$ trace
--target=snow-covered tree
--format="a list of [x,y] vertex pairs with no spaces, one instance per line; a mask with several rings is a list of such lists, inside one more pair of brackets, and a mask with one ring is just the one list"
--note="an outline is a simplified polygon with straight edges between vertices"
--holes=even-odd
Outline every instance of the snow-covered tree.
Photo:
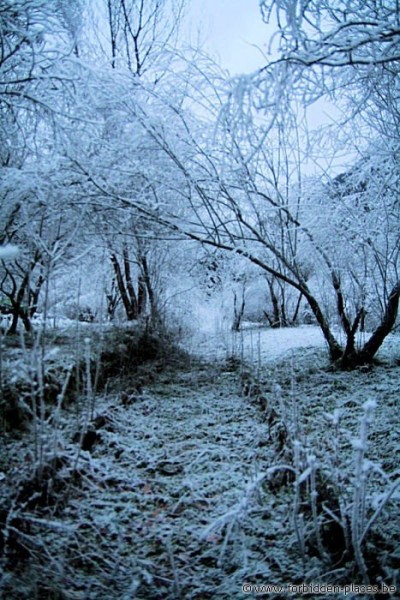
[[185,0],[172,1],[168,0],[104,0],[100,3],[96,2],[94,9],[97,14],[103,10],[107,24],[110,52],[106,54],[111,58],[111,66],[115,68],[125,64],[134,76],[142,76],[151,70],[153,81],[157,82],[158,78],[162,75],[161,66],[165,57],[162,54],[175,47],[179,37],[179,33],[185,6]]
[[[340,203],[334,194],[322,187],[325,196],[312,203],[307,199],[315,197],[315,193],[304,185],[301,145],[298,153],[288,151],[293,141],[293,119],[276,112],[272,126],[268,114],[264,120],[258,115],[245,121],[242,112],[238,121],[229,104],[219,115],[219,133],[196,135],[184,111],[178,113],[186,133],[184,145],[156,119],[142,118],[142,125],[165,152],[184,180],[190,214],[164,211],[164,221],[168,226],[193,240],[240,255],[261,268],[271,277],[294,289],[308,304],[327,341],[331,358],[346,366],[370,361],[395,322],[400,291],[397,275],[396,232],[398,228],[398,211],[396,207],[397,179],[393,171],[388,180],[384,175],[380,186],[375,172],[365,167],[368,193],[376,198],[375,222],[385,220],[385,230],[378,243],[365,254],[364,219],[353,220],[351,243],[349,230],[337,216],[345,210],[343,191],[339,192]],[[382,308],[381,314],[376,313],[375,319],[380,319],[369,341],[362,347],[355,347],[355,334],[362,324],[366,306],[354,293],[356,280],[361,281],[365,269],[378,274],[382,261],[386,261],[391,275],[385,278],[385,285],[377,285],[377,278],[373,278],[378,303]],[[334,306],[346,338],[344,347],[335,336],[333,327],[338,322],[330,317]],[[357,261],[349,261],[349,249],[357,246]],[[324,289],[317,288],[310,279],[316,273]],[[177,111],[165,102],[165,110],[176,118]],[[327,307],[324,301],[329,287],[332,299]],[[275,159],[279,151],[285,155],[281,161]]]
[[74,189],[68,176],[60,170],[60,164],[46,165],[35,163],[29,168],[19,169],[9,167],[1,171],[0,184],[1,196],[0,213],[1,217],[0,240],[1,245],[13,244],[20,250],[14,259],[9,261],[0,261],[0,294],[2,311],[12,315],[13,319],[9,332],[15,332],[20,318],[28,332],[31,328],[31,319],[38,310],[44,308],[41,296],[50,278],[63,261],[74,254],[73,245],[76,241],[75,237],[84,220],[84,211],[77,201]]

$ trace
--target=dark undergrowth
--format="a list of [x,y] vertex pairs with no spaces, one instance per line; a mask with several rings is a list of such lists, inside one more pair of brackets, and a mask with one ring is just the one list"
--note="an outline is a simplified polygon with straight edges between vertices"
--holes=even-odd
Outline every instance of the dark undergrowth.
[[92,390],[96,393],[121,385],[132,383],[131,387],[138,388],[154,380],[157,374],[168,368],[188,364],[190,359],[186,352],[180,347],[173,333],[161,327],[155,328],[145,324],[139,324],[131,329],[117,328],[100,333],[94,328],[90,328],[90,336],[78,336],[74,333],[57,335],[53,332],[44,339],[40,336],[5,336],[2,341],[4,357],[1,362],[0,409],[0,430],[6,431],[25,430],[30,427],[34,412],[39,413],[41,409],[48,415],[52,412],[62,396],[63,405],[72,404],[84,395],[89,383]]

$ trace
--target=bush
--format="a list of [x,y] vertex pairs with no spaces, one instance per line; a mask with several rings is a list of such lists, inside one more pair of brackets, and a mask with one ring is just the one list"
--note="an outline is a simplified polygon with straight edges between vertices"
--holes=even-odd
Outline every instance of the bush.
[[107,380],[114,377],[128,377],[134,375],[143,370],[139,368],[150,363],[159,371],[169,365],[180,364],[186,360],[186,353],[179,347],[173,334],[161,327],[152,327],[146,324],[138,325],[131,329],[123,329],[119,328],[112,331],[105,337],[105,349],[100,356],[101,368],[100,384],[104,385]]
[[78,320],[82,322],[86,322],[91,323],[96,320],[96,314],[93,310],[89,305],[85,305],[81,306],[76,303],[74,303],[67,306],[65,310],[65,316],[72,320]]

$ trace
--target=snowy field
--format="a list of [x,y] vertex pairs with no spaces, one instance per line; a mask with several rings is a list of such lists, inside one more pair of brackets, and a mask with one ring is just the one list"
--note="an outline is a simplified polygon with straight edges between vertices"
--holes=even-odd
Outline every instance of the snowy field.
[[[206,359],[210,357],[222,359],[232,356],[237,356],[251,363],[258,362],[262,364],[292,355],[293,351],[300,352],[306,349],[314,348],[327,349],[326,343],[319,327],[312,325],[305,325],[297,327],[274,329],[255,326],[251,323],[245,323],[243,329],[239,332],[233,332],[228,328],[199,334],[191,339],[186,340],[185,344],[189,351]],[[385,355],[400,342],[400,334],[390,334],[377,356]],[[358,335],[357,341],[361,344],[365,343],[369,336],[367,332]],[[339,342],[345,343],[343,336],[339,331],[334,331]]]
[[249,326],[238,332],[233,332],[228,329],[209,334],[203,334],[191,347],[189,342],[188,347],[195,353],[205,358],[212,357],[223,359],[229,356],[236,356],[241,357],[251,362],[261,360],[262,362],[274,360],[287,354],[296,349],[316,347],[324,347],[325,343],[319,327],[305,326],[295,328],[279,329],[262,328]]

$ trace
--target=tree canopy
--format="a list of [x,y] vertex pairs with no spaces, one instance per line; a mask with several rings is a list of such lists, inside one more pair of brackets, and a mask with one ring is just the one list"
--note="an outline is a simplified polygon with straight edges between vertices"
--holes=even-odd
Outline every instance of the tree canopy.
[[[20,318],[29,329],[29,320],[41,303],[43,285],[57,274],[56,264],[74,265],[73,256],[105,254],[101,277],[110,315],[119,301],[129,320],[150,314],[160,319],[169,280],[177,281],[175,265],[185,263],[188,273],[198,258],[197,244],[218,255],[225,252],[238,261],[238,272],[247,263],[264,275],[274,323],[287,324],[289,307],[293,315],[311,314],[322,330],[332,359],[348,366],[371,360],[396,321],[399,296],[399,99],[400,17],[397,1],[260,1],[261,18],[277,26],[271,44],[276,58],[253,74],[232,79],[199,49],[185,49],[178,39],[185,4],[157,0],[54,3],[37,0],[4,1],[0,10],[1,211],[2,215],[1,244],[17,244],[23,253],[13,262],[1,262],[0,291],[11,302],[15,328]],[[336,111],[331,123],[316,132],[307,123],[308,110],[326,100]],[[360,347],[356,341],[358,332],[367,328],[372,336]],[[230,260],[225,279],[238,283]]]

